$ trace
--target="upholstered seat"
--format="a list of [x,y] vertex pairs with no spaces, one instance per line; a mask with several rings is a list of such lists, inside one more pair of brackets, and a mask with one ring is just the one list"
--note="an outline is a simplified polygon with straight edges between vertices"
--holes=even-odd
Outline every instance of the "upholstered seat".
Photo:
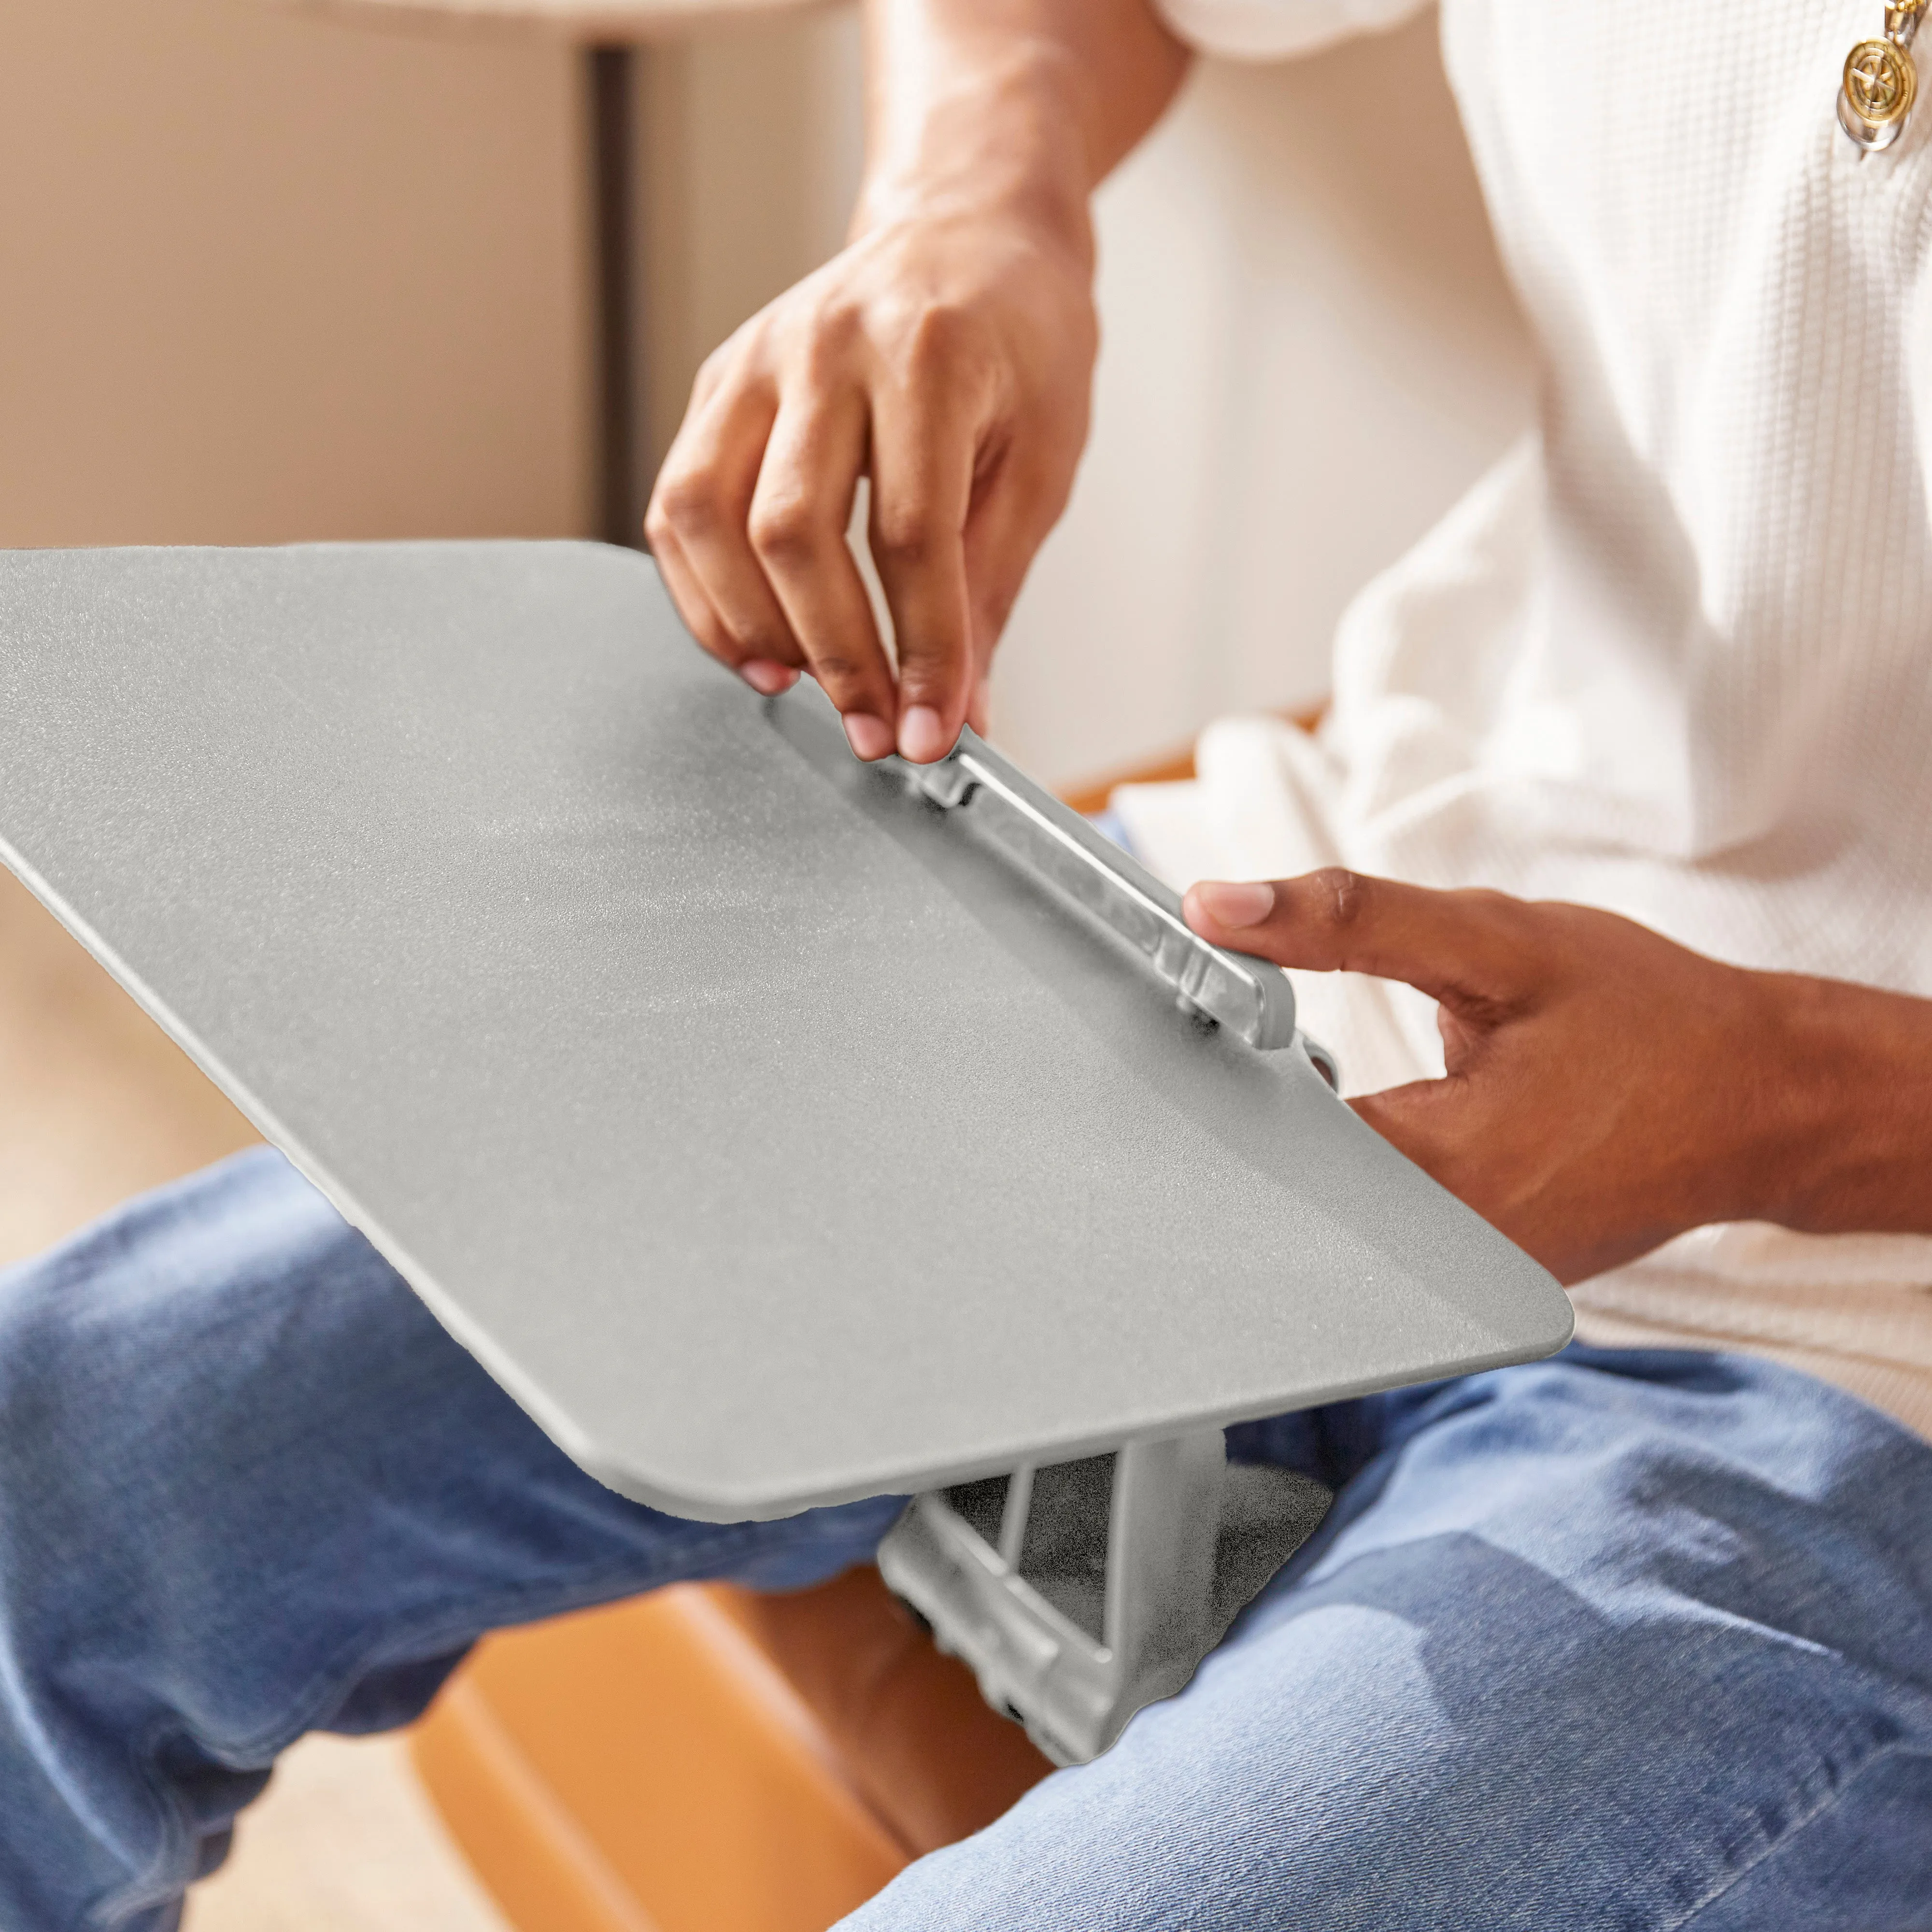
[[470,1861],[520,1932],[818,1932],[871,1895],[915,1856],[967,1835],[998,1816],[1050,1768],[1018,1729],[987,1708],[964,1667],[942,1655],[868,1568],[804,1593],[763,1598],[730,1587],[688,1586],[488,1640],[445,1692],[412,1740],[418,1768]]

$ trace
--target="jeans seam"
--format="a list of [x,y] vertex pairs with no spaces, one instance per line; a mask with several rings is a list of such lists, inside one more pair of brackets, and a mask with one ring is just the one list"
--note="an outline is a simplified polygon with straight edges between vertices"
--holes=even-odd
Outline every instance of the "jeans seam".
[[1807,1830],[1840,1807],[1868,1772],[1894,1757],[1922,1755],[1917,1748],[1902,1742],[1883,1745],[1862,1760],[1853,1771],[1772,1842],[1694,1904],[1684,1916],[1660,1929],[1660,1932],[1682,1932],[1756,1870],[1793,1844]]

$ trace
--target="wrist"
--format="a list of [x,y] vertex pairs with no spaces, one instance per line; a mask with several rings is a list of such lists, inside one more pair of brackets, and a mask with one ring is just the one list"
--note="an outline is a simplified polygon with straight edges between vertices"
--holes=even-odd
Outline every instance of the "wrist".
[[1772,1128],[1757,1149],[1751,1201],[1742,1218],[1760,1219],[1804,1232],[1932,1232],[1932,1003],[1849,982],[1788,974],[1759,974],[1772,1017],[1762,1067],[1755,1078],[1759,1114]]
[[1087,80],[1061,50],[1046,44],[1004,47],[994,62],[973,64],[958,80],[934,85],[895,125],[876,130],[849,234],[854,242],[884,227],[909,222],[985,221],[1025,230],[1037,239],[1073,256],[1090,272],[1094,248],[1089,202],[1095,176],[1082,131]]

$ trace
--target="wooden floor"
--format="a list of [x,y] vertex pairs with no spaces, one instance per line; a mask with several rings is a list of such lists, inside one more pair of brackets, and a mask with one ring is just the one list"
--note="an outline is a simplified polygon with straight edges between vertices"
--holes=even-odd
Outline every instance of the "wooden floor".
[[[36,1251],[123,1198],[232,1152],[254,1138],[247,1124],[10,875],[0,869],[0,1264]],[[265,1798],[242,1819],[230,1864],[193,1896],[186,1932],[508,1932],[440,1830],[397,1742],[313,1738],[285,1757]]]

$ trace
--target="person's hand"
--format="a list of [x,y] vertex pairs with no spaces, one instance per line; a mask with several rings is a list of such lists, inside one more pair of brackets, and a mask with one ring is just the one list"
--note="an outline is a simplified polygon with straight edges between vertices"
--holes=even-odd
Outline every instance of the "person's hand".
[[1634,1258],[1682,1231],[1712,1221],[1774,1218],[1797,1226],[1831,1225],[1829,1158],[1804,1152],[1837,1100],[1826,1008],[1850,1000],[1889,1003],[1923,1028],[1927,1004],[1828,982],[1748,971],[1714,962],[1608,912],[1478,891],[1438,892],[1334,870],[1270,884],[1201,884],[1186,896],[1189,923],[1209,940],[1298,969],[1352,970],[1407,982],[1437,1000],[1447,1076],[1356,1099],[1357,1112],[1403,1152],[1568,1283]]
[[[870,760],[896,748],[921,763],[945,755],[968,718],[981,723],[982,687],[994,646],[1035,551],[1064,507],[1086,433],[1096,335],[1083,206],[1075,228],[1024,206],[923,207],[914,204],[874,224],[842,254],[741,327],[706,363],[654,493],[646,526],[652,549],[685,620],[705,647],[767,695],[785,688],[808,668],[842,713],[853,750]],[[870,478],[869,543],[892,620],[898,661],[896,680],[846,538],[859,477]]]
[[[850,247],[746,325],[706,362],[653,494],[646,531],[680,613],[702,644],[762,693],[776,694],[808,669],[842,713],[854,752],[869,760],[895,748],[919,763],[944,756],[966,720],[983,724],[983,683],[993,649],[1035,552],[1064,506],[1085,436],[1096,343],[1090,195],[1173,98],[1190,58],[1148,0],[870,0],[867,8],[867,165]],[[860,477],[870,478],[869,544],[892,622],[896,676],[846,539]]]

